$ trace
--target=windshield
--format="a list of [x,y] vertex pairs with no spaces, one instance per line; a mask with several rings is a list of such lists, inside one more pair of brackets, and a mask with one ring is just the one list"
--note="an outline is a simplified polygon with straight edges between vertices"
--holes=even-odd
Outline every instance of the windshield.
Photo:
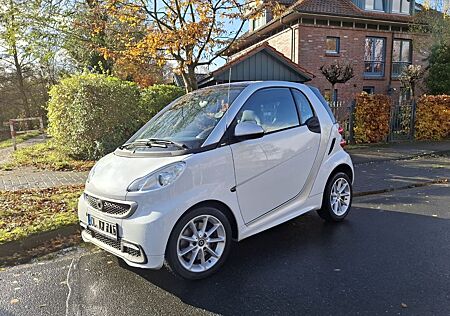
[[244,86],[218,86],[199,90],[181,97],[172,104],[170,108],[157,117],[141,131],[132,143],[140,143],[145,142],[148,148],[156,144],[160,147],[162,143],[166,148],[185,146],[185,148],[194,149],[200,147],[226,112],[231,104],[244,88]]

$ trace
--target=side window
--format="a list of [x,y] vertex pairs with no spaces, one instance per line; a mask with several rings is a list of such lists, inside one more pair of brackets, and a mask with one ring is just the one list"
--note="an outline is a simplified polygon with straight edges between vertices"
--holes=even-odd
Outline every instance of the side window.
[[292,91],[296,102],[300,110],[300,115],[301,123],[302,125],[306,123],[306,122],[309,118],[314,117],[314,113],[311,107],[310,103],[305,95],[301,92],[295,89],[292,90]]
[[291,92],[286,88],[272,88],[268,89],[263,89],[256,92],[247,100],[237,115],[237,122],[251,121],[254,122],[262,127],[266,133],[272,132],[292,127],[299,126],[299,120],[296,108]]

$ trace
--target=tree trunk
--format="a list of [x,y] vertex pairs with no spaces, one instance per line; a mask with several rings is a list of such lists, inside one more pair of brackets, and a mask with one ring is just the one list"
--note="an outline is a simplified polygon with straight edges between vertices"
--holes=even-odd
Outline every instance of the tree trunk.
[[[25,89],[23,74],[22,66],[20,63],[17,49],[16,36],[14,32],[15,18],[14,14],[11,14],[11,24],[10,26],[13,33],[12,33],[10,41],[11,43],[11,48],[13,53],[13,57],[14,61],[15,71],[18,83],[18,87],[21,95],[23,106],[25,113],[25,117],[31,117],[31,112],[30,105],[28,99]],[[12,1],[10,1],[11,11],[14,6]]]
[[188,93],[198,89],[198,85],[196,76],[195,71],[195,66],[188,66],[187,69],[187,71],[183,71],[182,73],[182,77],[185,85],[186,93]]
[[23,106],[25,112],[25,116],[27,117],[31,117],[31,111],[30,104],[29,104],[24,83],[23,73],[21,64],[20,64],[16,47],[14,42],[13,53],[13,54],[15,69],[16,75],[18,83],[19,90],[21,95]]
[[337,101],[336,99],[335,88],[335,84],[332,84],[331,95],[332,104],[335,105]]

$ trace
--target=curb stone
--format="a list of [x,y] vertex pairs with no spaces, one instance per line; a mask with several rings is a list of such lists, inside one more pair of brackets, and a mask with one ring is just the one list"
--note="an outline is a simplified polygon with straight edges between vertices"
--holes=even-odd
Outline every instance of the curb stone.
[[0,245],[0,262],[3,262],[7,258],[12,256],[18,253],[24,253],[32,249],[37,247],[42,246],[54,239],[64,237],[68,237],[80,233],[79,225],[78,223],[59,228],[49,231],[33,234],[22,239],[18,240],[10,241]]

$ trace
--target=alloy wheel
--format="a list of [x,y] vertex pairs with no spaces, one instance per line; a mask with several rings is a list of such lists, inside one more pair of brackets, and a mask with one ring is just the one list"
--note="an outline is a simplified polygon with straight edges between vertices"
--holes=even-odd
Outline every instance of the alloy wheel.
[[226,242],[226,232],[224,226],[220,220],[211,215],[201,215],[194,218],[187,223],[181,231],[177,241],[177,252],[178,260],[185,269],[191,272],[203,272],[212,268],[220,259],[224,251]]
[[337,178],[333,184],[331,190],[330,198],[331,208],[334,214],[338,216],[344,215],[347,211],[349,207],[351,199],[351,192],[350,185],[346,179],[342,178]]

